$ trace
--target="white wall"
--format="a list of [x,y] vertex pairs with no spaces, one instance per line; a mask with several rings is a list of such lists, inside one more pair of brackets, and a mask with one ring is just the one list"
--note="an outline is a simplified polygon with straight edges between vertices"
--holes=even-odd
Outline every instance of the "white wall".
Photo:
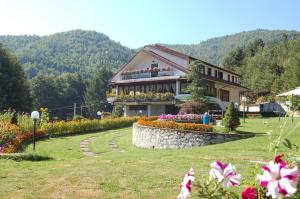
[[149,47],[146,47],[146,49],[149,49],[154,52],[162,56],[163,57],[164,57],[179,65],[186,67],[188,67],[189,62],[187,61],[189,60],[184,59],[168,53],[152,47],[147,46]]
[[151,68],[151,65],[153,62],[158,63],[158,67],[161,68],[166,67],[170,67],[172,72],[174,72],[174,76],[178,76],[186,74],[185,73],[163,62],[157,59],[146,53],[141,51],[141,52],[138,53],[131,62],[127,64],[127,66],[120,71],[112,80],[113,81],[117,81],[121,80],[121,76],[120,74],[121,72],[129,70],[129,71],[134,70],[139,70],[144,69]]

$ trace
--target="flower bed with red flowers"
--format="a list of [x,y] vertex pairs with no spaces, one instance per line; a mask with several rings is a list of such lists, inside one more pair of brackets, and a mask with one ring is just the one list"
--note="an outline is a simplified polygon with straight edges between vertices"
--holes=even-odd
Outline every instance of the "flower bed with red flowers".
[[159,121],[154,119],[154,117],[151,118],[143,117],[138,120],[138,124],[143,126],[147,126],[159,128],[165,128],[182,130],[186,130],[204,132],[211,132],[213,131],[213,127],[210,125],[199,124],[189,123],[178,123],[174,121]]
[[[7,123],[0,123],[0,153],[13,153],[17,151],[23,142],[28,140],[32,139],[33,133],[31,132],[22,132],[20,128],[17,126],[13,124]],[[43,132],[37,132],[36,134],[36,138],[37,137],[45,135]]]

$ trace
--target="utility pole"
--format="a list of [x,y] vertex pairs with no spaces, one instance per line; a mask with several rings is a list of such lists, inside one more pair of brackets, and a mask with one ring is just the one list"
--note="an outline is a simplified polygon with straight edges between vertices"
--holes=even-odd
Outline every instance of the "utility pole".
[[75,117],[76,113],[76,103],[74,103],[74,112],[73,117]]

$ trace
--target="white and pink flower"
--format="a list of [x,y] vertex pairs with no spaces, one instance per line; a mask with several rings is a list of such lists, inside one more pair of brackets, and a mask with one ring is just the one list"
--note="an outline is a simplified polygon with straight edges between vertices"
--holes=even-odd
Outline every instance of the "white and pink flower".
[[191,192],[192,184],[193,181],[195,180],[194,175],[194,170],[195,169],[191,168],[188,173],[185,174],[183,181],[180,186],[181,191],[180,192],[178,196],[176,197],[179,199],[187,199],[189,196]]
[[267,196],[271,196],[273,198],[278,198],[282,196],[287,197],[291,196],[297,192],[298,172],[298,168],[295,166],[291,168],[288,167],[286,163],[281,159],[283,155],[279,155],[281,156],[276,156],[274,161],[270,161],[268,165],[262,167],[263,171],[263,175],[258,175],[258,179],[260,183],[261,186],[266,188],[267,190]]
[[213,179],[217,180],[218,183],[223,183],[224,188],[225,187],[228,187],[237,186],[241,184],[241,181],[242,179],[240,174],[237,174],[235,166],[234,166],[230,163],[223,163],[219,161],[216,161],[211,164],[211,169],[209,173],[210,174],[210,178]]

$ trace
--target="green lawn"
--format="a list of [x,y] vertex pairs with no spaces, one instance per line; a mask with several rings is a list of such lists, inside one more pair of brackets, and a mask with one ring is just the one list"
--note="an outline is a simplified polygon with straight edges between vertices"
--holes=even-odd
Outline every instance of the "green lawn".
[[[38,142],[36,146],[37,154],[44,156],[50,156],[53,160],[35,161],[28,161],[0,160],[0,198],[76,198],[147,198],[175,198],[179,191],[179,185],[185,172],[192,166],[196,171],[196,179],[200,180],[208,177],[209,166],[212,161],[219,160],[233,163],[244,178],[243,184],[253,183],[256,177],[256,164],[249,161],[254,160],[267,161],[273,157],[273,153],[269,152],[269,142],[265,132],[272,130],[274,135],[278,135],[281,130],[285,136],[300,120],[295,120],[294,124],[289,120],[283,119],[279,121],[275,119],[247,119],[238,130],[255,133],[255,137],[247,139],[196,148],[178,150],[140,149],[131,145],[131,128],[116,129],[97,133],[51,139]],[[81,141],[95,135],[90,146],[90,150],[101,155],[97,158],[83,156],[79,146]],[[300,126],[288,137],[300,146]],[[26,153],[32,153],[32,144],[26,149]],[[237,192],[244,187],[236,188]]]

